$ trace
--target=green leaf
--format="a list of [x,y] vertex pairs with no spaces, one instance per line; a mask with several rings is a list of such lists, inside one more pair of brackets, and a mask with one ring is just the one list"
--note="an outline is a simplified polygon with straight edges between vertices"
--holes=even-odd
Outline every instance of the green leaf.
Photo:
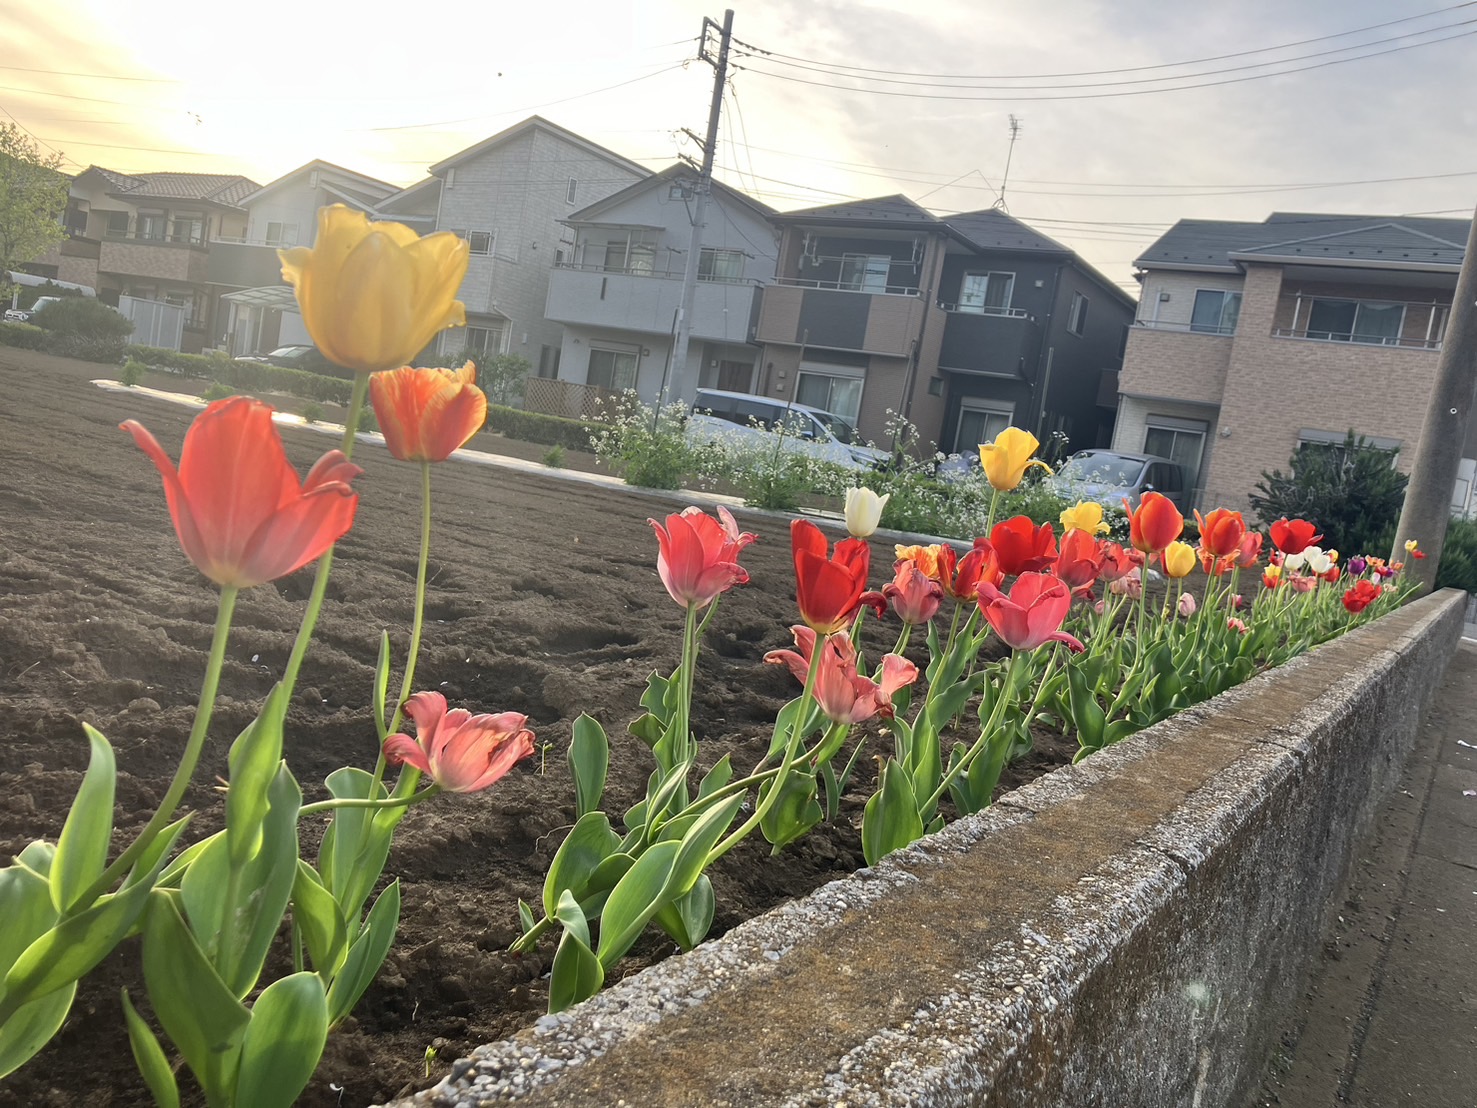
[[546,917],[554,917],[562,893],[569,890],[577,900],[583,899],[590,879],[601,863],[618,849],[621,839],[611,828],[608,817],[602,812],[594,811],[580,818],[558,849],[547,873],[543,888],[543,909]]
[[231,865],[241,866],[260,850],[263,824],[269,804],[269,793],[276,777],[282,753],[283,727],[287,706],[287,689],[279,682],[273,688],[256,719],[252,721],[231,746],[228,759],[230,783],[226,798],[226,822]]
[[[817,799],[817,777],[804,773],[792,773],[784,782],[780,792],[760,821],[760,828],[766,840],[771,843],[776,854],[786,845],[805,834],[820,821],[824,813]],[[774,780],[769,780],[761,786],[759,797],[761,805],[772,790]]]
[[233,1104],[255,1108],[290,1108],[306,1086],[321,1057],[329,1028],[327,1003],[322,980],[313,972],[297,972],[274,982],[261,993],[252,1008],[250,1021],[243,1039]]
[[1080,747],[1095,749],[1103,745],[1106,717],[1093,692],[1088,675],[1076,667],[1068,669],[1069,693],[1073,724],[1078,736]]
[[930,727],[935,735],[961,714],[976,684],[969,680],[955,682],[941,689],[928,699],[928,714]]
[[520,897],[517,903],[521,932],[525,934],[534,929],[538,922],[534,915],[531,907]]
[[[342,808],[335,811],[319,849],[318,868],[324,884],[334,895],[346,920],[353,921],[359,918],[363,905],[383,871],[395,823],[377,821],[369,808]],[[354,767],[343,767],[328,775],[325,783],[336,799],[370,799],[373,775]],[[390,794],[380,782],[374,789],[374,799],[386,799]],[[402,817],[406,809],[396,809],[397,818]]]
[[662,676],[654,671],[648,679],[647,688],[640,699],[640,705],[650,714],[656,717],[663,728],[670,719],[669,701],[673,694],[673,680]]
[[157,1108],[179,1108],[180,1101],[177,1082],[166,1055],[152,1031],[136,1011],[126,989],[122,989],[121,998],[131,1049],[138,1068],[154,1098]]
[[143,969],[149,997],[160,1024],[199,1081],[210,1103],[229,1103],[234,1085],[239,1046],[252,1016],[220,978],[181,915],[172,895],[158,890],[151,895],[143,942]]
[[56,847],[50,874],[50,890],[53,903],[58,911],[64,913],[70,910],[82,894],[105,870],[112,831],[116,769],[113,751],[105,737],[91,726],[83,724],[91,749],[89,767],[78,790]]
[[870,798],[865,806],[862,831],[863,852],[868,865],[874,865],[885,855],[922,837],[924,829],[918,810],[918,804],[906,771],[895,759],[889,759],[884,769],[881,788]]
[[610,892],[634,865],[636,860],[635,855],[618,852],[605,858],[588,880],[585,894],[580,899],[580,908],[588,920],[600,915]]
[[334,978],[329,990],[328,999],[330,1026],[336,1026],[350,1013],[381,967],[393,941],[400,914],[401,896],[399,881],[395,880],[390,883],[375,901],[341,968]]
[[388,717],[386,706],[391,663],[391,645],[387,630],[382,633],[372,686],[372,705],[377,733],[382,744],[388,736]]
[[302,933],[313,967],[327,980],[331,980],[341,965],[348,949],[347,925],[337,904],[310,865],[299,859],[291,896],[292,920]]
[[712,923],[716,907],[715,898],[710,880],[706,875],[702,875],[686,895],[663,905],[655,914],[654,919],[658,926],[685,950],[691,950],[705,937]]
[[23,1005],[0,1023],[0,1079],[17,1070],[46,1045],[65,1021],[76,993],[77,985],[75,980],[62,987]]
[[697,797],[702,799],[718,791],[727,785],[733,776],[733,772],[730,760],[730,755],[726,754],[703,776],[700,782]]
[[744,800],[744,794],[739,793],[707,810],[683,837],[680,850],[673,862],[668,886],[664,891],[665,899],[674,899],[687,895],[706,867],[708,855],[732,822]]
[[[55,924],[59,914],[53,902],[48,880],[27,867],[13,865],[0,870],[0,919],[5,922],[0,928],[0,972],[7,973],[24,951]],[[0,997],[5,994],[0,986]]]
[[680,791],[685,792],[687,774],[691,767],[691,759],[673,765],[667,772],[656,771],[649,780],[645,814],[645,823],[649,830],[648,834],[655,831],[659,821],[666,815]]
[[598,955],[602,966],[607,970],[629,949],[659,906],[681,844],[670,841],[655,844],[646,850],[612,890],[604,906],[600,932]]
[[176,863],[191,852],[186,850],[166,867],[164,864],[181,835],[193,818],[193,812],[163,827],[155,838],[140,854],[124,883],[125,889],[148,879],[158,886],[165,879],[160,869],[173,869]]
[[14,864],[27,869],[48,881],[56,850],[54,845],[44,840],[33,840],[14,858]]
[[567,890],[561,894],[555,915],[564,930],[551,967],[548,1010],[551,1014],[562,1011],[598,993],[604,979],[604,968],[591,949],[588,924],[573,896]]
[[583,713],[575,720],[568,760],[575,786],[577,819],[597,810],[603,794],[609,762],[609,744],[603,728],[593,717]]

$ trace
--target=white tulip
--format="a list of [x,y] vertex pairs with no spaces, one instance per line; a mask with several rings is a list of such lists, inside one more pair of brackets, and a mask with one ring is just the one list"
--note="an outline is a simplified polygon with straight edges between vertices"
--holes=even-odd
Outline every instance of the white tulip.
[[844,514],[847,528],[852,537],[863,539],[870,537],[876,531],[883,510],[891,494],[879,496],[871,490],[864,487],[846,489]]

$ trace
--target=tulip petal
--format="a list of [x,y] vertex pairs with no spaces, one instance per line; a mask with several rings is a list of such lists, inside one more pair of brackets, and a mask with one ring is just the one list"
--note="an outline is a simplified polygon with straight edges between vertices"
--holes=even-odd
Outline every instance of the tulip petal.
[[430,765],[423,748],[413,739],[402,732],[387,737],[382,748],[386,759],[392,762],[409,765],[423,773],[430,772]]
[[135,442],[151,460],[162,477],[167,501],[178,539],[187,558],[203,571],[209,560],[186,495],[173,462],[152,434],[136,421],[128,419],[119,426],[131,434]]

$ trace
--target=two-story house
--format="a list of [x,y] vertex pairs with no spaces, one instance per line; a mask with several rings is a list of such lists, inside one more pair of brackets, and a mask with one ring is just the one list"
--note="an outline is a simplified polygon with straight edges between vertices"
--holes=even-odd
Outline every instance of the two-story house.
[[1119,381],[1120,404],[1114,447],[1173,457],[1195,472],[1198,504],[1242,509],[1264,470],[1286,469],[1290,456],[1304,445],[1342,442],[1350,429],[1397,455],[1397,464],[1407,471],[1422,427],[1468,234],[1468,220],[1278,213],[1259,223],[1181,220],[1136,260],[1143,289]]
[[770,222],[773,209],[715,180],[712,184],[702,230],[686,365],[671,364],[695,210],[696,171],[679,163],[571,214],[564,222],[574,237],[549,277],[545,318],[564,325],[557,374],[564,381],[595,387],[596,395],[633,389],[649,404],[663,397],[689,400],[698,386],[748,392],[756,386],[759,347],[749,341],[757,313],[760,289],[775,278],[778,233]]
[[866,438],[884,444],[894,413],[910,420],[924,441],[946,451],[968,452],[1012,423],[1043,437],[1060,430],[1075,448],[1104,443],[1113,420],[1111,389],[1105,405],[1102,383],[1119,369],[1124,332],[1132,318],[1133,301],[1069,250],[997,209],[937,218],[902,195],[789,212],[773,218],[782,230],[777,283],[765,289],[755,337],[764,346],[759,391],[836,412],[854,422]]

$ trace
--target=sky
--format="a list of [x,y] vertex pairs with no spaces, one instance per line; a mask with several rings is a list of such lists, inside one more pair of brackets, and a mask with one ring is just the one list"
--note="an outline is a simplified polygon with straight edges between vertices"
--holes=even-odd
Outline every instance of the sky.
[[[1272,211],[1471,215],[1477,189],[1477,0],[1248,0],[1218,5],[1151,0],[734,0],[733,53],[718,135],[716,175],[782,211],[900,192],[940,215],[1001,204],[1014,216],[1065,244],[1132,293],[1133,260],[1178,218],[1261,220]],[[721,24],[724,9],[693,0],[569,0],[544,4],[441,0],[425,5],[331,5],[320,0],[256,0],[250,5],[208,5],[198,0],[55,0],[41,5],[0,0],[0,112],[66,159],[63,168],[240,173],[264,183],[317,157],[402,186],[423,179],[428,166],[536,113],[655,170],[700,150],[683,129],[704,133],[715,71],[695,54],[705,16]]]

